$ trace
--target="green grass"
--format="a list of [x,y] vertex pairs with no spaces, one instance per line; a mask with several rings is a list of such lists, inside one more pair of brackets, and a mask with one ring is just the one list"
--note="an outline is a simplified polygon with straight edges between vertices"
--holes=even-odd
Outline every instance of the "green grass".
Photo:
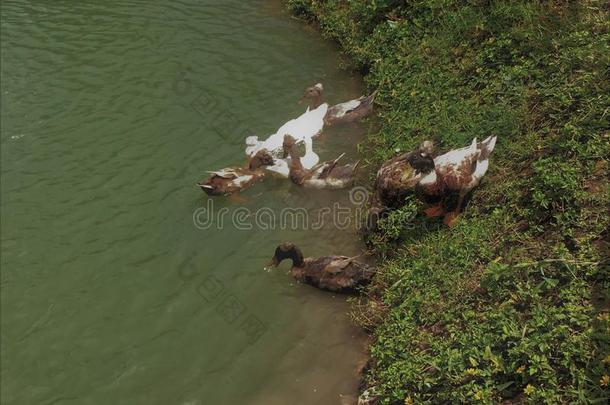
[[476,189],[457,226],[451,230],[418,215],[418,202],[410,200],[381,224],[382,232],[367,237],[371,247],[380,257],[378,277],[355,309],[355,317],[372,332],[372,366],[366,377],[367,390],[385,404],[422,403],[607,403],[610,387],[603,385],[610,371],[610,275],[608,265],[610,118],[610,8],[604,1],[368,0],[288,0],[292,13],[318,26],[326,36],[338,42],[358,70],[364,73],[368,86],[378,90],[377,107],[381,128],[362,145],[372,169],[399,149],[409,150],[428,138],[445,149],[467,145],[474,137],[499,136],[489,171],[481,186]]

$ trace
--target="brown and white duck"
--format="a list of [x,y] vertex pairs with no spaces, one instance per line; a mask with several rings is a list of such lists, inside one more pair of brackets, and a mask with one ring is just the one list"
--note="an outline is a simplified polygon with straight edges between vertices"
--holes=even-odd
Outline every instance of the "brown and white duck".
[[353,164],[341,165],[336,164],[345,155],[343,154],[334,160],[321,163],[309,169],[304,168],[302,164],[296,148],[296,140],[290,135],[285,135],[283,145],[283,158],[290,157],[288,164],[289,172],[289,177],[293,183],[302,186],[323,189],[338,189],[351,186],[354,182],[354,178],[359,162]]
[[[328,126],[355,121],[363,118],[367,116],[372,112],[375,93],[372,93],[371,95],[358,98],[329,107],[324,118],[324,124]],[[312,109],[315,109],[324,103],[322,95],[324,89],[322,83],[318,83],[313,86],[308,87],[299,102],[307,101]]]
[[199,182],[198,186],[209,195],[225,195],[234,193],[242,190],[250,186],[264,177],[265,173],[262,166],[269,166],[274,164],[274,159],[267,150],[264,149],[257,152],[254,156],[249,159],[247,168],[239,167],[229,167],[216,171],[208,171],[211,175],[207,180]]
[[433,144],[429,141],[424,141],[417,151],[408,152],[394,157],[386,161],[377,172],[376,181],[374,187],[374,193],[371,205],[371,209],[376,211],[378,214],[389,209],[397,209],[403,206],[405,200],[408,195],[413,193],[413,189],[414,183],[405,182],[405,173],[410,173],[414,171],[423,172],[428,170],[434,167],[432,159],[429,158],[433,156]]
[[356,260],[358,256],[354,257],[340,256],[335,255],[315,258],[308,257],[304,258],[300,249],[292,243],[286,242],[279,245],[276,249],[273,257],[269,266],[277,267],[284,259],[292,259],[292,267],[290,271],[293,277],[300,282],[308,284],[324,290],[339,292],[349,292],[354,290],[359,286],[365,285],[370,282],[375,272],[373,268],[362,262]]
[[[428,203],[432,202],[432,206],[424,211],[427,216],[444,216],[444,223],[450,227],[454,224],[461,210],[465,196],[475,187],[479,184],[489,167],[489,157],[495,147],[496,137],[491,136],[478,143],[475,137],[470,146],[452,150],[439,156],[433,157],[433,144],[429,141],[424,141],[418,150],[399,156],[385,163],[379,171],[377,176],[375,197],[376,201],[387,207],[402,200],[410,192],[415,192]],[[446,204],[448,197],[457,195],[457,205],[447,213]]]

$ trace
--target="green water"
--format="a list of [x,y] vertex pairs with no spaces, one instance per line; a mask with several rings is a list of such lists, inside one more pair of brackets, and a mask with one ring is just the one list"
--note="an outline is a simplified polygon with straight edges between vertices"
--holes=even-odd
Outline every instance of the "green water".
[[[263,229],[239,230],[227,222],[223,228],[197,229],[192,215],[209,201],[194,185],[209,170],[244,161],[244,136],[254,134],[264,138],[304,110],[296,103],[306,85],[323,80],[330,102],[340,102],[362,93],[359,79],[339,69],[340,61],[336,48],[287,15],[279,1],[204,0],[162,1],[2,1],[1,31],[1,227],[1,400],[7,404],[344,404],[355,391],[355,366],[363,359],[358,330],[348,323],[346,299],[295,283],[287,273],[288,263],[273,272],[263,268],[278,243],[287,239],[299,244],[307,255],[357,253],[361,248],[353,231],[326,226],[318,230]],[[312,213],[337,201],[349,205],[346,191],[318,192],[299,189],[285,180],[269,179],[234,199],[214,198],[214,209],[303,207]],[[323,160],[344,152],[353,160],[364,129],[356,125],[326,133],[314,146]]]

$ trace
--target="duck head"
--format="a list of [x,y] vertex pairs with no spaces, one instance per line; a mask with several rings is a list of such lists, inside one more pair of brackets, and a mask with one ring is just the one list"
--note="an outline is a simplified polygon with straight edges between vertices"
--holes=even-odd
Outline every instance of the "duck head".
[[407,155],[406,159],[410,165],[417,173],[426,174],[434,170],[434,161],[433,159],[434,145],[432,141],[426,140],[419,146],[418,150],[414,151]]
[[271,166],[275,164],[273,156],[266,149],[262,149],[255,154],[249,161],[249,170],[255,171],[262,166]]
[[421,179],[434,172],[435,166],[433,156],[434,147],[432,141],[424,141],[417,150],[405,154],[402,159],[408,163],[408,164],[400,179],[404,186],[411,187],[415,187]]
[[423,141],[419,148],[419,151],[422,155],[427,156],[431,156],[434,152],[434,146],[433,142],[429,140],[424,140],[426,141]]
[[301,251],[297,246],[290,242],[284,242],[279,245],[276,249],[269,266],[277,267],[283,260],[287,259],[291,259],[294,267],[300,267],[304,264],[303,255]]
[[282,148],[283,146],[283,153],[282,158],[284,159],[288,157],[292,148],[297,142],[295,138],[288,134],[287,133],[284,137],[283,143]]
[[316,108],[322,104],[322,99],[323,85],[320,83],[318,83],[313,86],[306,88],[305,92],[299,101],[299,104],[303,104],[306,100],[312,108]]

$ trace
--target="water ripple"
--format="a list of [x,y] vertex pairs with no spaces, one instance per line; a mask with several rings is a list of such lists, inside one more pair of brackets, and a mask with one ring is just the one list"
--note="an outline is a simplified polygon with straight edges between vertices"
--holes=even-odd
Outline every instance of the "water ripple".
[[[352,234],[278,231],[197,230],[192,223],[192,212],[203,204],[203,194],[193,186],[208,170],[244,162],[243,134],[233,128],[240,123],[264,139],[284,122],[303,113],[297,102],[305,85],[328,76],[336,80],[329,84],[329,97],[337,101],[360,95],[359,80],[338,69],[337,51],[279,11],[280,0],[242,2],[238,0],[131,0],[122,2],[3,0],[1,13],[0,138],[2,229],[1,316],[3,403],[174,403],[201,400],[205,403],[246,403],[269,394],[286,404],[296,397],[316,403],[310,387],[327,385],[331,397],[351,384],[343,376],[350,371],[357,350],[348,344],[334,356],[324,383],[307,373],[305,365],[315,370],[312,352],[331,345],[352,333],[348,324],[320,319],[320,310],[344,312],[345,307],[312,290],[295,285],[282,271],[267,273],[261,269],[277,242],[286,239],[301,241],[310,254],[327,253],[329,244],[349,255],[358,248]],[[287,182],[272,181],[245,195],[243,205],[253,210],[265,206],[280,209],[288,195],[311,211],[329,203],[327,194],[302,196]],[[230,323],[220,308],[228,296],[247,308],[243,315],[260,319],[269,330],[253,345],[241,328],[242,319]],[[222,296],[209,300],[199,289],[208,276],[218,277],[226,286]],[[274,362],[292,370],[301,370],[304,384],[294,387],[274,371]],[[355,155],[356,134],[323,147],[332,158],[338,149]],[[316,348],[294,352],[305,331],[321,336]],[[217,207],[236,207],[234,202],[216,198]],[[203,94],[212,95],[213,103],[195,104]],[[190,82],[189,86],[176,91],[179,80]]]

